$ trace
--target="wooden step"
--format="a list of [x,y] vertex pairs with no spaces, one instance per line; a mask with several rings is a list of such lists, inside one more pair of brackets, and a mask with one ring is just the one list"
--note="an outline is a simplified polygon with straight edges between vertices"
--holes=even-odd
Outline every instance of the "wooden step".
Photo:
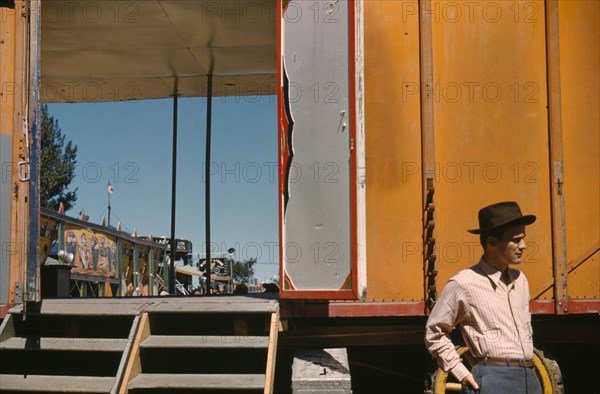
[[244,390],[263,390],[265,382],[265,374],[141,374],[128,383],[128,390],[152,389],[156,388],[165,389],[185,389]]
[[[180,313],[192,313],[205,312],[246,314],[247,313],[271,313],[277,311],[279,307],[277,300],[237,296],[223,296],[219,297],[138,297],[116,298],[96,298],[46,299],[35,305],[30,306],[30,312],[45,315],[90,316],[121,316],[125,315],[136,316],[143,312]],[[14,314],[23,314],[23,305],[10,308],[9,313]]]
[[139,345],[141,349],[159,348],[224,348],[253,349],[264,349],[268,348],[269,342],[269,337],[265,336],[180,336],[158,335],[151,335]]
[[205,313],[236,314],[243,315],[247,314],[266,313],[272,313],[278,310],[279,306],[277,301],[273,300],[254,299],[245,297],[231,296],[225,297],[205,297],[198,299],[197,297],[181,298],[173,298],[146,305],[144,310],[149,313]]
[[0,350],[36,350],[81,351],[96,351],[119,352],[123,352],[127,344],[127,339],[89,338],[29,338],[13,337],[0,343]]
[[114,377],[64,376],[36,375],[22,376],[24,375],[12,375],[0,374],[0,391],[45,392],[85,393],[110,393],[115,381]]

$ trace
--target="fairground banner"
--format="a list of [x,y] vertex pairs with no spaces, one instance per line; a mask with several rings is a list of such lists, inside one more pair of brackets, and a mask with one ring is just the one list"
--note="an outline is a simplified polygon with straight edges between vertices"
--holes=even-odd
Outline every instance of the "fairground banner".
[[71,264],[73,272],[85,274],[113,277],[117,276],[117,259],[116,255],[117,251],[116,242],[111,236],[95,232],[90,229],[86,229],[73,226],[68,226],[65,230],[65,249],[67,253],[72,253],[74,258]]

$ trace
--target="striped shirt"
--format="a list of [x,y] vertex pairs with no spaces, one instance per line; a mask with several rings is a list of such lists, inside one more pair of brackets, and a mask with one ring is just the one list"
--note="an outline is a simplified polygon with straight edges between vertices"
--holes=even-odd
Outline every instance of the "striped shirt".
[[518,270],[508,269],[509,281],[507,286],[501,279],[501,272],[489,264],[482,258],[478,264],[461,271],[449,280],[431,313],[426,325],[425,342],[427,349],[437,361],[440,369],[451,372],[460,382],[470,373],[461,361],[449,336],[456,326],[460,326],[462,335],[473,356],[480,357],[522,359],[529,360],[533,359],[533,348],[531,318],[529,307],[530,296],[528,282],[524,274]]

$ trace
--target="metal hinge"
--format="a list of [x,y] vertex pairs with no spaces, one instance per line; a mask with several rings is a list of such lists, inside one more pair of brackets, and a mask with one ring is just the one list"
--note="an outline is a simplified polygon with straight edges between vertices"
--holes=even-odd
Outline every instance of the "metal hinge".
[[23,287],[21,282],[16,282],[15,285],[15,294],[14,303],[17,304],[22,304],[23,302]]
[[427,186],[427,194],[425,202],[423,237],[424,259],[427,275],[425,279],[426,285],[426,308],[432,309],[437,299],[437,292],[436,277],[438,272],[437,268],[436,241],[434,236],[435,222],[435,210],[433,178],[426,178]]
[[25,18],[26,18],[29,16],[30,4],[28,3],[31,3],[27,0],[28,1],[22,1],[21,4],[21,16]]
[[364,166],[357,168],[357,181],[360,186],[364,186],[366,183],[366,171]]
[[563,187],[564,183],[560,178],[557,181],[557,191],[558,195],[562,195],[563,191]]

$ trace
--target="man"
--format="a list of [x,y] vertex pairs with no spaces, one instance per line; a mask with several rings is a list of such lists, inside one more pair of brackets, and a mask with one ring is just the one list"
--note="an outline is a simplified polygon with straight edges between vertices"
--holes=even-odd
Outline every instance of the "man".
[[[523,273],[508,266],[520,264],[525,247],[525,226],[536,221],[535,215],[522,215],[517,202],[502,202],[485,207],[479,211],[479,229],[467,231],[480,235],[480,242],[483,248],[483,255],[478,264],[460,272],[450,279],[432,310],[426,326],[425,344],[442,369],[451,373],[463,384],[463,393],[479,392],[493,394],[542,394],[541,387],[534,368],[531,317],[529,310],[530,296],[528,282]],[[463,337],[476,363],[471,372],[463,364],[449,336],[458,324]]]

